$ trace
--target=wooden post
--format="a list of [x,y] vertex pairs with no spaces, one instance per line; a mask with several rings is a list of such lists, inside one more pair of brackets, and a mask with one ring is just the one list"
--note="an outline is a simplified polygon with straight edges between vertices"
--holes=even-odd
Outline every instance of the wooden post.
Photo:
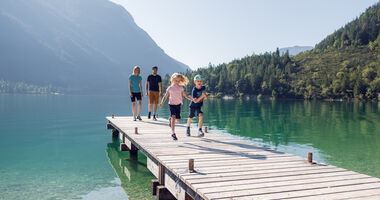
[[313,162],[312,158],[312,154],[313,153],[309,152],[308,152],[307,156],[308,154],[307,158],[307,162],[310,164],[314,163]]
[[185,195],[185,200],[193,200],[195,199],[186,192]]
[[165,186],[161,185],[159,186],[157,186],[157,198],[155,199],[160,200],[176,200],[176,199]]
[[106,127],[107,127],[108,130],[113,129],[115,129],[110,122],[108,122]]
[[124,143],[120,143],[120,151],[130,151],[130,150],[126,144]]
[[133,143],[131,143],[131,148],[129,152],[130,152],[130,157],[133,158],[137,158],[138,154],[138,148],[136,146],[135,147]]
[[116,129],[112,129],[112,136],[113,138],[117,138],[118,137],[119,131]]
[[135,134],[138,134],[138,127],[135,127]]
[[189,167],[188,165],[189,169],[189,172],[192,173],[194,172],[194,159],[189,159],[189,165],[188,163]]
[[206,125],[204,129],[206,134],[207,132],[208,134],[208,127]]
[[151,188],[152,186],[151,191],[153,196],[155,196],[157,193],[157,186],[159,186],[159,181],[156,179],[152,180],[151,181]]
[[164,185],[165,181],[164,178],[165,180],[165,169],[164,167],[160,162],[158,166],[159,168],[158,173],[158,177],[159,185]]

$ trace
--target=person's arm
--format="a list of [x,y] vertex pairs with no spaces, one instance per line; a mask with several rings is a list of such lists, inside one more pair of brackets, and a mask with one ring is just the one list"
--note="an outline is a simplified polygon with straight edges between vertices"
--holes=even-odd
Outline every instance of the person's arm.
[[168,92],[167,90],[165,94],[165,95],[161,101],[161,103],[159,105],[161,108],[164,102],[165,102],[167,98],[169,93]]
[[132,82],[132,81],[133,80],[129,79],[129,94],[131,98],[132,96],[131,88]]
[[199,98],[195,98],[197,99],[193,101],[196,103],[197,103],[203,100],[203,98],[206,98],[207,96],[206,97],[206,93],[205,90]]
[[162,82],[159,82],[159,97],[162,98]]
[[142,81],[141,79],[139,85],[140,87],[141,95],[142,99],[144,95],[143,94]]
[[145,86],[146,90],[146,96],[148,96],[148,90],[149,80],[147,80],[146,83],[146,88]]
[[194,99],[188,96],[184,90],[183,89],[182,93],[184,97],[191,101],[195,100]]

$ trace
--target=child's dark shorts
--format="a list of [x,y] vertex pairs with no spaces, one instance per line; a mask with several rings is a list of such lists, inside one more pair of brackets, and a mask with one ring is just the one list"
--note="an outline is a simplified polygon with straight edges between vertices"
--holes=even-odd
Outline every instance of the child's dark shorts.
[[200,116],[198,115],[204,112],[201,111],[201,107],[194,107],[196,108],[190,107],[189,110],[189,118],[193,118],[195,116],[195,112],[197,112],[197,116]]
[[170,111],[171,115],[175,115],[176,117],[176,119],[181,119],[180,113],[181,111],[181,104],[177,105],[169,105],[170,109]]
[[141,93],[132,93],[131,100],[133,102],[135,102],[136,97],[138,101],[141,101]]

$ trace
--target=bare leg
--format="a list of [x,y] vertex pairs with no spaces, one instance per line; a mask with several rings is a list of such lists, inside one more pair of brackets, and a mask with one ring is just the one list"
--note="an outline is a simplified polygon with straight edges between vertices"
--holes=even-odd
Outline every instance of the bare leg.
[[132,107],[133,117],[135,118],[136,117],[136,113],[135,108],[136,102],[132,102]]
[[[148,112],[151,112],[152,106],[152,104],[148,104]],[[155,106],[157,106],[156,104]]]
[[[155,104],[154,103],[153,108],[154,113],[156,113],[157,109],[157,104]],[[152,109],[149,109],[149,113],[150,111]],[[151,107],[151,104],[150,105]]]
[[138,101],[138,110],[137,115],[140,116],[141,108],[141,101],[142,100]]
[[171,117],[171,124],[172,132],[175,133],[175,125],[176,117],[177,116],[173,115]]
[[193,118],[188,118],[187,123],[187,127],[190,127],[191,123],[191,122]]
[[203,113],[201,113],[197,116],[199,116],[199,128],[202,128],[203,124]]

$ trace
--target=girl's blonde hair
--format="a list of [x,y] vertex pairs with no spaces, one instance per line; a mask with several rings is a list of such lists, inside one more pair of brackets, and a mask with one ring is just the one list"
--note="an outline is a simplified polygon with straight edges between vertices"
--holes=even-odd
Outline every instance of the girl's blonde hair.
[[174,73],[171,77],[171,80],[170,78],[172,85],[175,78],[176,79],[178,78],[180,81],[179,85],[183,86],[187,85],[189,81],[187,77],[183,75],[178,73]]
[[[135,66],[133,69],[133,75],[139,76],[141,72],[141,70],[139,66]],[[136,70],[139,69],[138,74],[135,74],[135,70]]]

